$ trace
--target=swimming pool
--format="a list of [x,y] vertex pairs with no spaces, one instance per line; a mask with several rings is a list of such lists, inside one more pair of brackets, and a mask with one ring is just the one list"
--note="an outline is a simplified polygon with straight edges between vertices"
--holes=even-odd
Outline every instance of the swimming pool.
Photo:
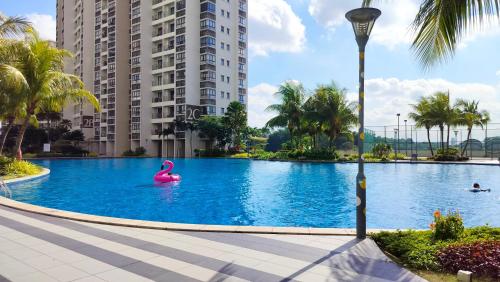
[[[54,160],[35,161],[52,170],[49,177],[10,186],[15,200],[47,207],[97,215],[134,219],[185,223],[231,225],[325,227],[351,228],[355,226],[355,179],[358,164],[328,164],[256,161],[232,159],[176,159],[174,172],[182,175],[183,181],[176,185],[155,186],[151,179],[161,165],[162,159],[145,159]],[[366,174],[368,179],[367,200],[367,223],[369,228],[427,228],[432,219],[432,211],[437,210],[459,209],[467,226],[486,224],[500,226],[500,167],[464,165],[410,164],[366,164]],[[475,182],[479,182],[483,187],[492,189],[492,193],[472,193],[465,190]]]

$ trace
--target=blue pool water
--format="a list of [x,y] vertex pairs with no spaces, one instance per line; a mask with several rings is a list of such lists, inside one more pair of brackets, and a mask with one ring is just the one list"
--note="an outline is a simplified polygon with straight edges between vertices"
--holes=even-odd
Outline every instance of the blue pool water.
[[[97,215],[146,220],[204,224],[277,226],[340,227],[350,228],[355,226],[355,178],[357,171],[357,164],[323,164],[217,159],[176,159],[174,172],[181,174],[183,179],[180,184],[172,186],[155,186],[152,182],[153,175],[159,169],[161,159],[146,159],[56,160],[36,162],[51,169],[50,177],[11,186],[15,200],[53,208]],[[414,164],[367,164],[366,171],[368,180],[367,199],[367,216],[368,226],[374,228],[427,228],[432,219],[432,211],[437,210],[459,209],[467,226],[486,224],[500,226],[500,167],[486,166]],[[492,189],[492,193],[472,193],[465,190],[475,182],[479,182],[483,187]]]

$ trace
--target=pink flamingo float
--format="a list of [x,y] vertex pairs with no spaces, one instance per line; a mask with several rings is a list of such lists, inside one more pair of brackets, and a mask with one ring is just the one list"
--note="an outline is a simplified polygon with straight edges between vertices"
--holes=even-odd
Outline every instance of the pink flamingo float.
[[[173,182],[177,182],[181,180],[181,179],[180,175],[170,173],[174,167],[174,163],[168,160],[166,160],[162,165],[160,171],[155,174],[154,179],[155,182],[166,183]],[[165,166],[169,166],[165,169],[164,168]]]

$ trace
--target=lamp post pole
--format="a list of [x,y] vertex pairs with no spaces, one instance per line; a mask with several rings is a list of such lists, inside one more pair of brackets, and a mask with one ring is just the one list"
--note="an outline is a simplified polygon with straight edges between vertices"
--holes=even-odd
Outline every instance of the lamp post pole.
[[400,148],[400,113],[397,113],[397,145],[396,158],[397,160],[398,156]]
[[410,154],[413,155],[413,127],[414,126],[410,125]]
[[407,121],[406,119],[404,120],[405,126],[405,155],[408,156],[407,143],[408,142],[407,135]]
[[364,172],[364,159],[363,155],[364,151],[364,141],[365,137],[364,126],[364,103],[365,93],[364,89],[365,67],[365,48],[369,38],[370,33],[376,20],[381,14],[380,10],[373,8],[360,8],[349,11],[346,15],[346,17],[352,24],[359,50],[359,103],[358,107],[359,113],[358,150],[358,174],[356,180],[356,198],[357,202],[356,215],[356,233],[358,239],[366,239],[366,178]]

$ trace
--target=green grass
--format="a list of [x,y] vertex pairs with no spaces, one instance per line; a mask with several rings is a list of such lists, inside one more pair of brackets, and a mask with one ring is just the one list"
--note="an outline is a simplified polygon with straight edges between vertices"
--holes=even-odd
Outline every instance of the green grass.
[[26,161],[20,161],[7,158],[3,157],[0,157],[0,175],[5,179],[11,179],[40,174],[43,170],[43,168],[30,162]]

